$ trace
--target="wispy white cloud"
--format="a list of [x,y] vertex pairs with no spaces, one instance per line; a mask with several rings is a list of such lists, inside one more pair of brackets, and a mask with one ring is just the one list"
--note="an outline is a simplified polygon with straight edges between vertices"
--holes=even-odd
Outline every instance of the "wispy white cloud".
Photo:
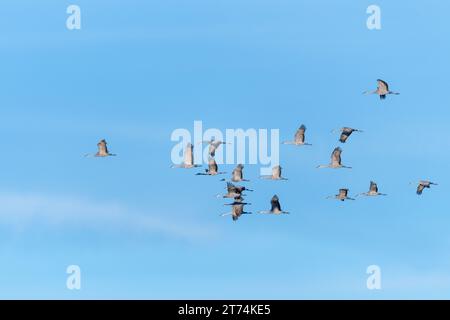
[[195,225],[186,221],[181,221],[179,215],[173,215],[173,220],[169,219],[171,215],[167,212],[153,208],[151,212],[145,212],[129,208],[117,203],[103,203],[79,198],[53,195],[10,193],[0,193],[1,210],[0,215],[0,224],[8,225],[17,229],[23,229],[38,225],[55,226],[59,228],[70,227],[87,227],[91,229],[124,231],[146,233],[161,234],[174,237],[195,239],[202,238],[211,238],[216,234],[209,226]]

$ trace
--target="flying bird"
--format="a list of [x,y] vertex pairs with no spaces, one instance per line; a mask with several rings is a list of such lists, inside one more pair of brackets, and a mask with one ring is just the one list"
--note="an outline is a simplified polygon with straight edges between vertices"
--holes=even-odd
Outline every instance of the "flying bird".
[[266,175],[260,176],[261,179],[274,180],[286,180],[288,179],[281,176],[282,167],[279,165],[278,165],[272,168],[272,175]]
[[208,151],[210,156],[213,157],[215,156],[215,152],[219,146],[223,144],[227,144],[228,143],[218,140],[213,139],[215,138],[211,138],[211,140],[206,140],[201,142],[204,143],[209,144],[209,147]]
[[334,168],[332,169],[341,168],[345,168],[350,169],[352,168],[341,164],[341,156],[342,150],[340,147],[336,147],[333,151],[331,155],[331,160],[330,164],[326,165],[320,165],[316,167],[319,168]]
[[307,145],[311,146],[311,144],[305,142],[305,135],[306,127],[303,123],[298,130],[296,132],[294,136],[294,140],[292,141],[284,141],[283,144],[289,144],[299,146],[303,145]]
[[98,149],[98,152],[94,154],[86,154],[85,157],[91,156],[98,157],[116,156],[116,154],[109,153],[107,146],[107,143],[105,139],[103,139],[99,141],[97,145]]
[[348,127],[341,127],[343,128],[332,130],[333,133],[337,131],[341,132],[339,139],[339,140],[341,143],[345,143],[346,141],[350,136],[353,132],[364,132],[361,130]]
[[328,196],[327,199],[333,198],[341,201],[350,200],[355,200],[355,199],[348,197],[348,193],[349,189],[344,188],[340,188],[342,189],[339,189],[339,194],[332,196]]
[[[232,176],[231,181],[236,182],[240,182],[245,181],[247,182],[251,180],[248,180],[243,178],[243,170],[244,166],[242,164],[238,164],[234,169],[232,172]],[[225,181],[225,179],[220,180],[223,181]]]
[[215,175],[224,174],[227,172],[218,172],[218,166],[214,158],[209,158],[208,168],[207,170],[206,168],[204,173],[196,173],[196,175],[206,175],[210,176]]
[[223,195],[217,195],[218,198],[238,198],[242,196],[244,191],[248,191],[252,192],[254,190],[248,189],[244,186],[237,186],[230,182],[227,182],[227,194]]
[[418,194],[416,195],[421,195],[424,189],[426,188],[430,188],[432,184],[433,185],[437,185],[439,184],[426,180],[420,180],[418,183],[416,193]]
[[240,203],[236,203],[238,204],[234,204],[233,203],[231,212],[229,212],[221,214],[221,216],[224,216],[231,215],[233,221],[237,221],[241,215],[246,214],[252,214],[252,212],[248,212],[244,211],[244,205],[246,204]]
[[365,91],[364,94],[375,94],[379,95],[380,99],[385,99],[386,97],[386,95],[391,94],[398,95],[399,93],[391,91],[389,89],[388,83],[380,79],[377,79],[377,81],[378,85],[376,90],[372,91]]
[[193,147],[194,146],[190,143],[189,142],[186,146],[184,154],[184,162],[181,164],[177,165],[173,165],[170,167],[175,168],[186,168],[188,169],[196,167],[200,167],[200,165],[198,165],[194,164]]
[[355,196],[357,197],[361,195],[364,196],[387,196],[387,194],[381,193],[378,191],[378,187],[376,182],[370,181],[370,184],[369,191],[364,193],[361,193]]
[[269,210],[264,211],[260,211],[257,213],[264,214],[273,214],[277,215],[282,214],[289,214],[289,212],[285,211],[282,210],[280,204],[279,199],[277,195],[274,195],[271,200],[271,209]]

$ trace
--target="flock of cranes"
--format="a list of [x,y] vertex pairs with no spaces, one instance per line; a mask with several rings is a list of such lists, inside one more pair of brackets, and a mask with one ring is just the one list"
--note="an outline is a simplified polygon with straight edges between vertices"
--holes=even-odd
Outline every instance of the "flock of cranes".
[[[231,206],[231,211],[220,215],[225,216],[231,215],[234,222],[244,214],[253,214],[244,210],[244,206],[252,204],[244,201],[245,192],[250,192],[254,191],[246,187],[234,184],[238,182],[247,182],[250,180],[244,179],[243,173],[244,165],[238,164],[232,172],[230,181],[227,182],[227,193],[217,195],[218,198],[234,199],[232,203],[224,204]],[[226,172],[219,171],[217,163],[214,157],[217,149],[222,145],[228,143],[221,141],[212,139],[208,141],[203,141],[200,143],[209,145],[208,154],[209,152],[208,168],[203,172],[196,173],[196,175],[201,175],[212,176],[226,174]],[[353,198],[349,197],[349,189],[345,188],[340,188],[338,194],[326,197],[328,199],[335,199],[340,201],[353,200],[360,196],[374,197],[387,195],[378,191],[378,184],[371,180],[368,192],[358,194]],[[317,166],[317,168],[348,169],[352,168],[343,164],[341,156],[343,150],[337,146],[333,151],[331,155],[330,163]],[[184,151],[184,161],[180,164],[172,165],[173,168],[181,168],[190,169],[202,166],[195,164],[193,150],[194,146],[189,142]],[[305,139],[306,126],[302,124],[296,132],[292,141],[285,141],[281,144],[299,146],[313,146]],[[363,92],[366,94],[375,94],[379,95],[380,99],[385,99],[388,94],[398,95],[400,93],[390,91],[388,85],[385,81],[378,79],[378,85],[376,90]],[[261,214],[272,214],[276,215],[287,214],[290,212],[282,210],[278,196],[274,195],[270,200],[271,206],[270,210],[262,210],[257,212]],[[339,129],[332,130],[332,132],[340,132],[339,142],[346,143],[350,136],[355,132],[364,132],[361,130],[349,127],[343,127]],[[97,144],[98,152],[94,154],[86,154],[85,156],[103,157],[116,156],[108,151],[107,142],[103,139]],[[259,176],[262,180],[287,180],[282,174],[282,167],[278,165],[272,168],[272,175]],[[421,195],[423,190],[438,184],[427,180],[420,180],[417,184],[416,195]],[[222,179],[219,181],[226,181],[226,179]]]

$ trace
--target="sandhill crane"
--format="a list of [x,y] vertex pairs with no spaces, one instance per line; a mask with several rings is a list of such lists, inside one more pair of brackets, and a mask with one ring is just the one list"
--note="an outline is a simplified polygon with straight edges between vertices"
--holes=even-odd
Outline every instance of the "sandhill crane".
[[230,182],[227,182],[227,194],[223,195],[217,195],[218,198],[238,198],[242,196],[244,191],[248,191],[252,192],[254,190],[248,189],[244,186],[239,186],[235,185]]
[[356,197],[361,196],[387,196],[387,194],[382,193],[378,192],[378,187],[376,182],[370,181],[370,184],[369,191],[364,193],[357,194]]
[[400,93],[391,91],[389,89],[388,83],[380,79],[377,79],[377,81],[378,85],[376,90],[372,91],[365,91],[364,94],[375,94],[379,95],[380,99],[385,99],[386,97],[386,95],[391,94],[397,95]]
[[189,142],[186,146],[184,156],[184,162],[181,164],[177,165],[173,165],[170,167],[175,168],[185,168],[189,169],[191,168],[200,167],[200,165],[198,165],[194,164],[193,147],[194,146],[190,143]]
[[294,136],[294,141],[284,141],[283,144],[289,144],[299,146],[306,145],[311,146],[311,144],[307,143],[305,143],[305,135],[306,127],[303,123],[298,130],[296,132]]
[[[238,164],[234,169],[232,172],[232,176],[231,181],[236,182],[246,181],[247,182],[251,180],[244,179],[243,176],[243,170],[244,166],[242,164]],[[223,181],[225,181],[225,179],[220,180]]]
[[286,180],[288,179],[281,176],[282,167],[279,165],[278,165],[272,168],[272,175],[268,175],[260,176],[261,179],[274,180]]
[[227,172],[218,172],[218,166],[214,158],[210,158],[209,161],[207,170],[206,168],[204,173],[196,173],[196,175],[206,175],[210,176],[215,175],[224,174]]
[[260,211],[257,213],[266,214],[273,214],[277,215],[282,214],[289,214],[289,212],[285,211],[282,210],[280,204],[279,199],[277,195],[274,195],[271,200],[271,209],[269,210],[264,211]]
[[209,149],[208,151],[210,156],[213,157],[215,156],[215,152],[218,147],[223,144],[227,144],[228,143],[218,140],[217,141],[213,138],[210,139],[212,140],[206,140],[201,142],[204,143],[209,144]]
[[349,189],[344,188],[340,188],[342,189],[339,189],[339,194],[332,196],[328,196],[327,199],[333,198],[341,201],[348,200],[355,200],[355,199],[348,197],[348,193]]
[[116,156],[116,154],[109,153],[107,146],[107,143],[105,139],[103,139],[99,141],[97,145],[98,149],[98,152],[94,154],[86,154],[85,157],[93,156],[96,157],[103,157],[112,156]]
[[232,204],[232,208],[231,212],[229,212],[221,214],[221,216],[224,216],[231,215],[233,221],[237,221],[242,214],[252,214],[252,212],[248,212],[244,211],[244,205],[246,205],[242,203]]
[[421,195],[424,189],[426,188],[430,188],[432,184],[433,185],[437,185],[439,184],[426,180],[420,180],[418,183],[416,193],[418,194],[416,195]]
[[348,127],[343,127],[339,129],[332,130],[333,133],[337,131],[341,132],[339,139],[339,140],[341,143],[345,143],[346,141],[353,132],[364,132],[361,130]]
[[336,147],[333,151],[331,155],[331,163],[327,165],[320,165],[316,167],[319,168],[334,168],[332,169],[340,168],[344,168],[351,169],[351,167],[346,166],[342,165],[341,160],[341,156],[342,150],[340,147]]

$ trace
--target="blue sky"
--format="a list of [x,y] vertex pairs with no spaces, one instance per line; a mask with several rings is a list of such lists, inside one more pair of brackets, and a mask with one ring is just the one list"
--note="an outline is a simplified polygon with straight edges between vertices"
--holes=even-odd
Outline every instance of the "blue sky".
[[[447,198],[449,174],[448,83],[450,46],[448,42],[450,4],[443,1],[300,1],[296,0],[158,1],[7,1],[0,4],[0,55],[1,59],[0,122],[1,169],[0,176],[0,298],[225,299],[247,298],[260,299],[333,299],[450,298],[450,221]],[[312,148],[280,147],[286,182],[258,181],[259,165],[244,168],[254,192],[248,196],[252,211],[268,209],[271,196],[276,193],[290,216],[244,216],[236,223],[218,215],[226,210],[214,195],[225,189],[219,177],[196,177],[193,170],[170,169],[171,133],[176,128],[193,129],[193,121],[202,120],[205,128],[280,128],[281,141],[290,139],[301,122],[308,127],[307,136]],[[349,125],[366,131],[352,136],[343,147],[343,163],[352,166],[353,170],[315,170],[317,164],[326,163],[332,150],[339,144],[330,129]],[[345,185],[352,194],[365,191],[372,179],[390,196],[342,203],[323,199]],[[376,78],[384,79],[402,95],[389,97],[384,101],[360,93],[376,87]],[[67,6],[73,3],[81,6],[82,30],[70,31],[65,28]],[[105,137],[117,158],[85,159],[82,154],[95,151],[97,141]],[[381,7],[382,29],[375,31],[366,29],[366,8],[373,3]],[[366,267],[373,264],[381,266],[382,291],[366,289]],[[82,290],[66,289],[66,267],[72,264],[81,266]],[[434,180],[440,184],[418,197],[409,182],[422,178]],[[230,173],[232,164],[221,167]]]

